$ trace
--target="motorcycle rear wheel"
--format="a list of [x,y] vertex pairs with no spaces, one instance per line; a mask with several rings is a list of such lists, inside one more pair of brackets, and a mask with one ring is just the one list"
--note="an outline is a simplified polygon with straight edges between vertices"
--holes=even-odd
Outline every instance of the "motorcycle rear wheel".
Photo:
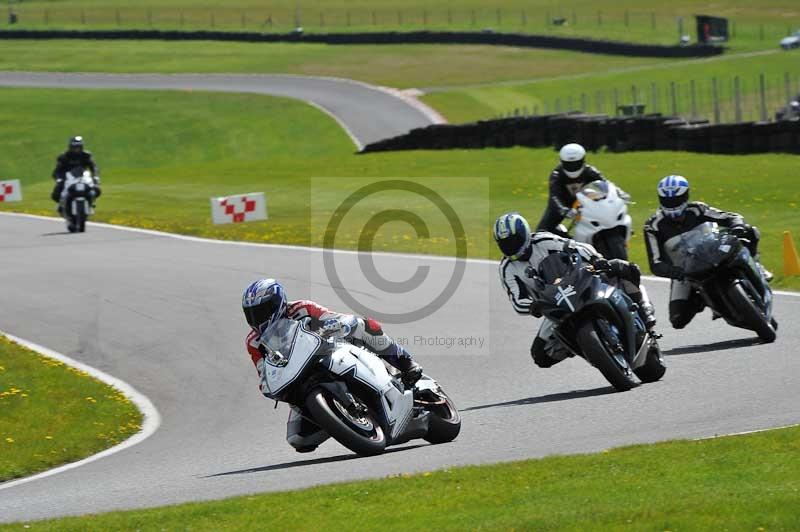
[[370,410],[359,419],[344,412],[331,393],[321,388],[314,388],[306,398],[305,405],[312,415],[314,421],[340,443],[357,454],[364,456],[378,455],[384,452],[387,442],[384,432],[375,415]]
[[728,290],[728,297],[731,303],[742,317],[747,327],[757,333],[760,339],[765,343],[771,343],[775,341],[776,337],[776,333],[769,320],[763,312],[748,294],[740,281],[732,284]]
[[454,440],[460,432],[461,424],[460,414],[451,399],[442,393],[441,397],[445,400],[444,404],[434,405],[428,409],[429,413],[429,420],[428,431],[424,439],[430,443],[435,444],[446,443]]
[[588,361],[598,369],[612,386],[619,391],[628,391],[636,386],[632,370],[626,361],[624,369],[614,358],[610,350],[598,335],[594,319],[584,324],[579,328],[577,337],[579,345]]

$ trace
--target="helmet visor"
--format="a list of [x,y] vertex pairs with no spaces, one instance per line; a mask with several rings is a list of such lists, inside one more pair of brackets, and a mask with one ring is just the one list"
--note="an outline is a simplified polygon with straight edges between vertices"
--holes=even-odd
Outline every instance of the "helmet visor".
[[682,194],[677,196],[671,197],[666,197],[660,196],[659,199],[661,206],[667,209],[673,209],[681,206],[686,204],[688,200],[688,194]]
[[585,162],[585,158],[575,161],[562,161],[562,168],[566,171],[564,172],[575,173],[580,171],[583,169]]
[[248,324],[252,327],[260,330],[262,325],[267,324],[281,308],[282,304],[282,300],[278,295],[274,295],[267,300],[263,301],[259,304],[252,307],[247,307],[243,308],[244,313]]
[[504,256],[514,258],[523,251],[526,243],[526,238],[520,234],[513,234],[497,241],[499,247]]

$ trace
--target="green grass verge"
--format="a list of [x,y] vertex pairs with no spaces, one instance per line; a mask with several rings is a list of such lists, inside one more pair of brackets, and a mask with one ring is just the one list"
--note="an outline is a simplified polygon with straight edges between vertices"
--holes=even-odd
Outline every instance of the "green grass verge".
[[66,463],[81,459],[119,443],[139,431],[142,417],[137,408],[116,389],[58,361],[37,354],[0,335],[0,482],[33,474]]
[[[589,455],[561,456],[496,465],[464,467],[286,492],[264,494],[216,501],[37,522],[30,525],[32,530],[242,530],[265,529],[292,530],[633,530],[797,530],[800,526],[800,427],[700,441],[679,441],[624,447]],[[20,525],[7,525],[0,530],[17,530]]]
[[[294,0],[275,0],[267,3],[248,0],[229,1],[223,6],[209,0],[146,0],[132,5],[128,0],[64,0],[57,2],[45,0],[28,0],[11,6],[20,17],[16,27],[41,28],[171,28],[265,31],[285,32],[300,24],[307,31],[359,31],[443,29],[460,30],[480,30],[488,27],[501,31],[527,32],[670,44],[678,41],[677,17],[684,17],[683,33],[695,35],[693,14],[704,13],[732,17],[733,45],[742,48],[757,48],[794,25],[800,25],[800,10],[794,0],[761,0],[756,3],[745,0],[730,0],[723,3],[706,0],[678,0],[667,3],[650,0],[576,0],[554,4],[549,0],[496,0],[489,5],[480,0],[465,0],[445,3],[432,0],[354,0],[331,0],[299,3]],[[550,22],[558,16],[566,19],[565,24],[557,27]]]
[[[507,149],[403,152],[354,156],[352,144],[335,122],[317,110],[295,101],[254,95],[231,95],[211,93],[2,89],[0,94],[7,107],[0,121],[0,147],[17,156],[0,159],[0,176],[23,179],[24,202],[1,205],[0,209],[53,215],[50,172],[55,157],[70,134],[83,133],[97,158],[104,178],[104,195],[99,202],[96,220],[213,238],[318,246],[321,232],[344,192],[351,189],[354,178],[411,178],[435,186],[453,204],[464,223],[471,257],[498,257],[488,233],[492,220],[505,210],[519,210],[535,223],[543,210],[547,195],[547,178],[557,158],[550,149]],[[796,156],[777,154],[742,156],[726,156],[673,152],[593,153],[589,160],[632,194],[637,203],[630,207],[637,231],[631,243],[631,257],[641,264],[646,262],[640,228],[647,216],[656,209],[655,182],[664,175],[681,172],[692,180],[694,198],[740,213],[763,231],[762,257],[766,265],[777,273],[775,286],[800,288],[800,278],[782,278],[782,231],[797,228],[800,192],[794,185],[797,163]],[[417,239],[404,224],[387,225],[376,236],[376,249],[453,255],[452,235],[445,220],[430,216],[431,237]],[[210,222],[209,197],[254,191],[266,192],[270,219],[263,222],[217,226]],[[356,250],[364,217],[347,217],[336,246]],[[395,199],[387,195],[374,206],[398,207]],[[475,187],[474,177],[486,179],[486,188]],[[311,178],[330,177],[323,186]]]

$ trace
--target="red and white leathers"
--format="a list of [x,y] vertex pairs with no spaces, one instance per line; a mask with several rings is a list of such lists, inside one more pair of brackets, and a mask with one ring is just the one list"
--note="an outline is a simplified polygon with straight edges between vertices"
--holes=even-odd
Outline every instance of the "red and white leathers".
[[[393,339],[383,332],[381,324],[373,319],[335,312],[310,300],[301,300],[287,303],[287,317],[291,319],[301,321],[307,329],[324,337],[331,337],[355,343],[368,349],[394,366],[398,366],[402,359],[411,359],[411,355]],[[287,442],[299,451],[312,450],[326,439],[328,435],[311,422],[302,417],[300,408],[292,404],[287,425]],[[260,387],[264,380],[264,358],[259,341],[260,333],[254,329],[248,335],[246,341],[247,350],[258,372]]]

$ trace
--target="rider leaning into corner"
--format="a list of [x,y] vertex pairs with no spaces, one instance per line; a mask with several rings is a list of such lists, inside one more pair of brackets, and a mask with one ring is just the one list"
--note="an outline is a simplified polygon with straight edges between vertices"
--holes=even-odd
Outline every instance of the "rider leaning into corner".
[[[260,390],[264,393],[265,371],[265,351],[260,338],[273,322],[283,318],[300,321],[305,328],[321,336],[350,342],[365,347],[399,370],[406,385],[413,385],[422,375],[422,368],[413,360],[412,355],[390,337],[383,332],[381,324],[372,319],[334,312],[312,301],[304,300],[288,302],[283,286],[273,279],[261,279],[248,286],[243,295],[242,305],[245,316],[251,330],[246,339],[246,347],[259,374]],[[303,417],[299,408],[291,406],[287,427],[287,442],[299,452],[311,452],[329,436],[318,427]]]
[[705,303],[699,293],[693,289],[690,283],[684,280],[685,274],[679,266],[673,264],[665,250],[665,244],[671,239],[692,229],[705,222],[714,222],[723,227],[729,228],[731,233],[741,239],[758,264],[765,279],[769,282],[774,276],[759,263],[758,248],[760,233],[756,227],[746,224],[743,217],[737,213],[721,211],[701,202],[689,201],[690,186],[687,178],[677,175],[671,175],[663,178],[657,186],[660,207],[646,222],[644,228],[646,247],[651,271],[655,275],[672,279],[669,309],[669,318],[674,328],[682,329],[692,320],[694,316],[705,308]]
[[[560,233],[557,228],[564,218],[574,219],[578,212],[572,207],[576,199],[576,194],[587,184],[598,180],[605,181],[606,179],[601,172],[591,165],[586,164],[586,151],[580,144],[570,143],[562,147],[559,153],[560,164],[552,171],[549,177],[549,198],[547,207],[537,227],[537,231],[544,231]],[[619,188],[619,193],[621,200],[628,201],[630,196]]]
[[67,151],[58,156],[55,169],[53,171],[52,176],[55,181],[55,185],[50,197],[56,202],[60,202],[63,190],[67,172],[77,167],[90,170],[94,179],[96,187],[96,194],[95,198],[100,196],[100,190],[99,185],[100,181],[99,170],[90,152],[84,149],[84,141],[82,136],[74,136],[69,139]]
[[[494,238],[504,256],[499,267],[500,278],[515,311],[522,315],[543,316],[536,302],[533,290],[534,282],[531,277],[536,272],[541,261],[551,253],[572,249],[576,251],[599,272],[605,273],[612,279],[616,279],[623,290],[638,306],[638,310],[648,330],[652,330],[656,323],[653,307],[644,291],[640,286],[640,270],[636,264],[620,259],[605,260],[591,245],[574,241],[549,232],[541,231],[532,234],[525,218],[517,213],[507,213],[499,217],[494,224]],[[547,368],[572,355],[562,346],[553,333],[553,322],[545,318],[531,347],[531,356],[538,366]]]

